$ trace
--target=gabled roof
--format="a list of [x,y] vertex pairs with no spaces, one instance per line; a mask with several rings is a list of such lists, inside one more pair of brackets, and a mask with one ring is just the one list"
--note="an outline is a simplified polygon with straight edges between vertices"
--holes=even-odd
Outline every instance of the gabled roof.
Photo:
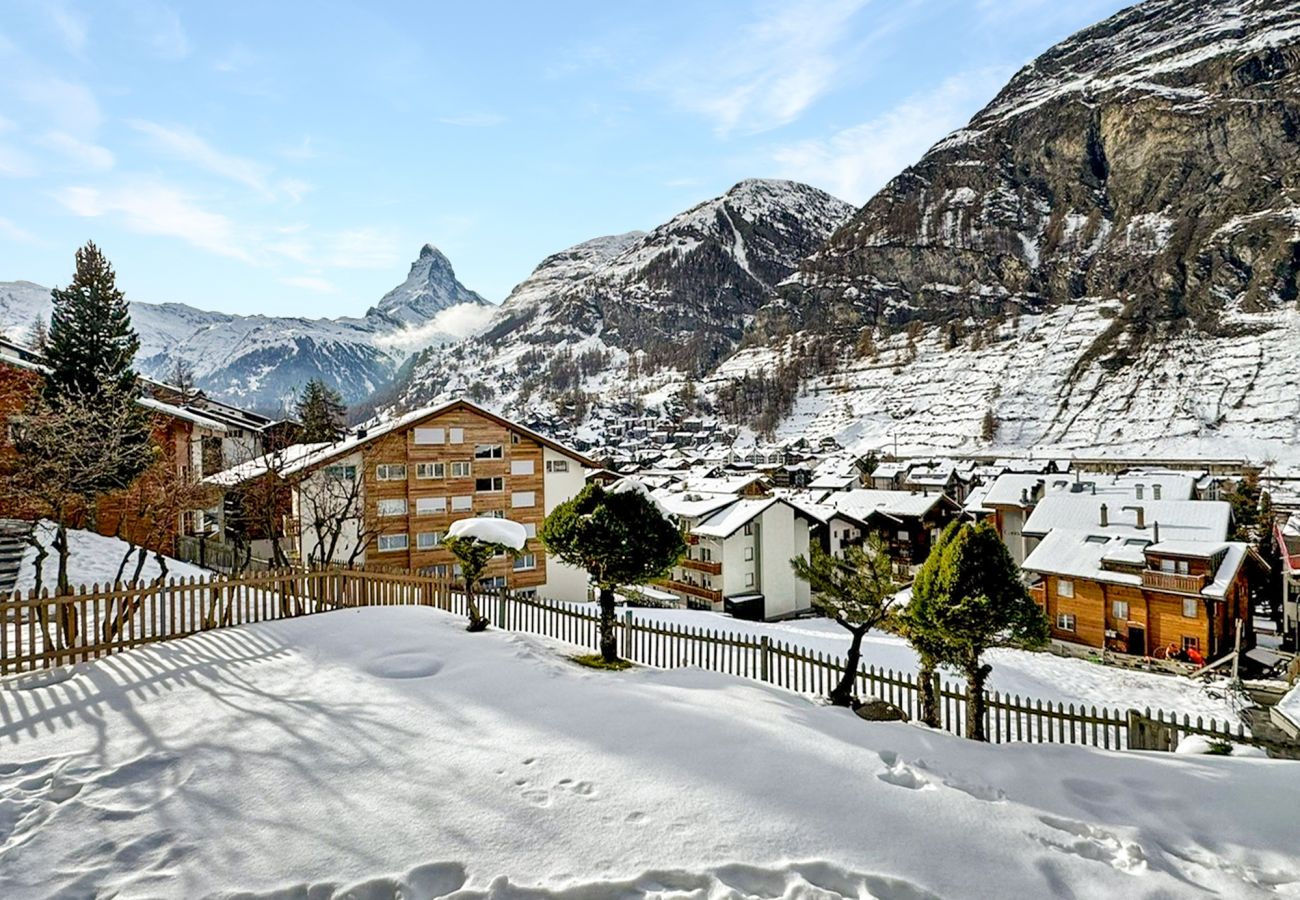
[[718,511],[691,529],[691,533],[698,536],[724,539],[731,536],[745,525],[778,504],[789,506],[797,517],[813,518],[795,505],[782,498],[771,497],[769,498],[741,498],[725,508]]
[[840,510],[863,521],[876,513],[898,518],[918,518],[924,516],[937,505],[945,504],[956,507],[956,503],[941,492],[924,493],[920,492],[861,489],[832,493],[825,501]]

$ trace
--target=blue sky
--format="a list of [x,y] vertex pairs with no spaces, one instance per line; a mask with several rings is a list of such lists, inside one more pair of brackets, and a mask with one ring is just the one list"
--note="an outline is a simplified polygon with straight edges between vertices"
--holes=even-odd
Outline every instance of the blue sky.
[[857,204],[988,101],[1014,71],[1057,40],[1127,5],[1113,0],[826,0],[791,2],[310,3],[0,0],[0,279],[66,284],[75,248],[90,238],[107,250],[131,299],[180,302],[233,312],[319,316],[361,313],[401,279],[424,241],[443,248],[465,284],[497,302],[547,254],[598,235],[651,227],[746,177],[789,177],[809,182]]

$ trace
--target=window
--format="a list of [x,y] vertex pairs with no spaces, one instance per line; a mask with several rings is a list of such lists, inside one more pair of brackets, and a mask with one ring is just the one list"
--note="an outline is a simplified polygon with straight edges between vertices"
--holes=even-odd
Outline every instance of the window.
[[500,588],[506,586],[506,580],[504,576],[495,576],[493,577],[481,579],[480,584],[487,588]]
[[546,463],[546,473],[564,473],[568,471],[568,460],[548,460]]
[[503,448],[501,444],[480,444],[475,447],[474,457],[477,459],[499,459],[503,458]]
[[745,585],[752,587],[754,584],[754,573],[750,572],[745,574]]
[[746,536],[752,536],[754,533],[753,526],[753,522],[749,522],[744,525],[743,530],[743,534]]
[[1195,598],[1184,598],[1182,602],[1182,616],[1189,618],[1197,618],[1199,613],[1199,601]]
[[1117,620],[1123,621],[1127,621],[1129,616],[1129,604],[1125,601],[1117,601],[1112,601],[1112,617]]
[[417,479],[441,479],[445,477],[445,463],[437,462],[439,463],[418,463],[416,475]]
[[406,550],[408,547],[408,535],[404,534],[382,535],[378,536],[378,548],[379,552],[390,552]]
[[1073,598],[1075,595],[1073,581],[1065,579],[1058,579],[1057,584],[1057,596],[1064,598]]
[[486,518],[498,518],[503,519],[505,518],[505,514],[504,510],[494,510],[483,512],[481,515]]
[[443,536],[441,532],[424,532],[417,534],[417,549],[426,550],[436,548],[441,542]]
[[1110,539],[1108,536],[1102,535],[1090,535],[1085,539],[1085,543],[1091,544],[1102,545],[1109,543]]
[[536,569],[536,555],[533,553],[526,553],[515,557],[513,563],[513,569],[517,571]]
[[530,476],[534,474],[534,461],[530,459],[526,460],[511,460],[510,474],[513,476]]
[[445,443],[445,429],[440,427],[414,428],[414,443],[418,445],[436,445]]
[[351,481],[355,480],[356,474],[356,465],[330,465],[323,470],[326,478],[337,481]]
[[449,443],[454,444],[462,444],[464,441],[464,432],[463,428],[450,428],[450,438]]
[[403,498],[396,498],[394,499],[381,499],[377,501],[377,516],[384,517],[401,516],[406,514],[407,510],[407,501]]
[[512,444],[520,444],[520,438],[519,433],[511,432],[510,437]]
[[537,527],[536,523],[525,523],[524,526],[527,538],[536,538],[537,532]]
[[1059,613],[1056,618],[1056,626],[1058,630],[1071,632],[1075,632],[1076,620],[1076,616],[1069,614]]
[[1185,575],[1189,574],[1189,564],[1187,560],[1176,560],[1176,572],[1181,575]]
[[463,511],[472,509],[473,499],[471,496],[458,496],[451,499],[451,509],[454,511]]
[[376,479],[382,481],[394,481],[405,480],[407,477],[407,468],[405,464],[380,464],[376,466]]
[[699,550],[699,559],[703,561],[712,561],[712,553],[710,548],[706,547],[701,547]]
[[748,561],[752,561],[754,558],[754,547],[745,547],[744,550],[744,560]]
[[504,490],[504,478],[500,476],[482,477],[476,479],[475,484],[475,490],[478,492],[498,492]]
[[533,507],[535,504],[535,493],[531,491],[525,491],[521,492],[513,492],[511,496],[511,506],[514,508],[522,508]]
[[445,512],[446,508],[446,497],[425,497],[416,499],[416,515],[431,515]]
[[467,461],[450,462],[450,477],[457,478],[469,477],[471,474],[471,463]]
[[1175,565],[1173,560],[1167,559],[1160,559],[1160,568],[1162,572],[1171,573],[1175,573]]
[[1199,640],[1197,637],[1189,636],[1184,636],[1182,639],[1182,646],[1184,650],[1199,650]]
[[897,541],[904,543],[910,543],[910,533],[906,530],[897,530]]

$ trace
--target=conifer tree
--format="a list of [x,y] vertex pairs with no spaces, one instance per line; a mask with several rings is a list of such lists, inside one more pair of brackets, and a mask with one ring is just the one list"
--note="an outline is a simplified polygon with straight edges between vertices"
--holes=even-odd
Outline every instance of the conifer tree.
[[918,683],[922,722],[933,728],[940,727],[938,692],[936,682],[936,673],[944,649],[932,616],[940,589],[939,568],[944,548],[960,526],[959,522],[953,521],[941,534],[932,546],[929,554],[914,578],[910,602],[898,617],[896,623],[900,631],[918,655]]
[[886,543],[878,534],[873,534],[866,547],[856,546],[847,548],[843,559],[838,559],[813,542],[808,557],[795,557],[791,563],[797,577],[807,582],[813,592],[813,605],[827,614],[851,634],[851,642],[841,677],[828,696],[833,705],[852,706],[861,655],[861,643],[868,632],[887,623],[891,616],[890,606],[898,586],[893,581],[891,564]]
[[302,440],[306,442],[337,442],[347,433],[344,425],[347,409],[339,393],[328,387],[321,379],[313,378],[307,383],[299,397],[295,409],[296,415],[303,428]]
[[46,326],[44,318],[38,314],[33,319],[30,329],[28,339],[28,346],[34,351],[38,353],[45,353],[48,345],[48,330]]
[[44,394],[54,401],[77,394],[92,397],[109,388],[115,396],[139,397],[139,389],[133,363],[140,342],[131,324],[126,298],[115,282],[115,274],[108,260],[92,241],[76,252],[76,272],[68,288],[51,290],[53,304],[45,354],[50,371],[45,380]]

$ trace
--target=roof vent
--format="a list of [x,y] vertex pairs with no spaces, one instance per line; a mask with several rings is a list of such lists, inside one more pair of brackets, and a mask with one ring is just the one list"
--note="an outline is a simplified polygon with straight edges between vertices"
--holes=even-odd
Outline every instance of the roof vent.
[[365,438],[367,435],[367,429],[363,427],[356,428],[355,434],[357,438]]
[[1108,505],[1102,502],[1099,509],[1100,519],[1100,526],[1104,528],[1108,526]]
[[1135,505],[1133,506],[1126,506],[1122,509],[1126,511],[1131,510],[1135,511],[1136,517],[1136,527],[1139,529],[1143,529],[1146,527],[1145,522],[1145,511],[1143,506],[1139,505]]

